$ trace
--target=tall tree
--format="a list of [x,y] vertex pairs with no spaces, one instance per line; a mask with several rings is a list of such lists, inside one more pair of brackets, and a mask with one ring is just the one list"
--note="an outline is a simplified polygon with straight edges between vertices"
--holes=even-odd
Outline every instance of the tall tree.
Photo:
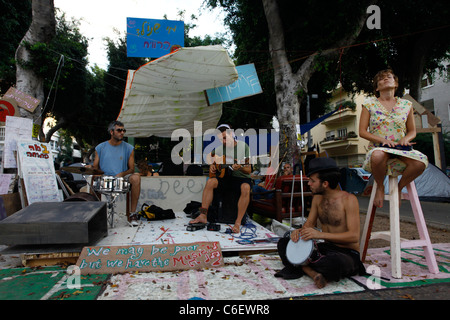
[[16,80],[15,53],[21,40],[28,29],[31,22],[31,1],[20,1],[0,0],[0,11],[2,14],[2,37],[0,37],[0,92],[5,93],[9,88],[15,84]]
[[44,79],[35,72],[34,68],[28,68],[27,65],[32,59],[31,46],[41,43],[47,43],[51,41],[55,34],[55,24],[56,26],[54,4],[53,0],[32,0],[32,21],[29,28],[18,47],[15,55],[16,61],[16,88],[21,91],[40,100],[41,103],[32,114],[25,110],[19,109],[22,117],[32,118],[34,122],[40,125],[42,124],[41,114],[42,104],[44,100]]
[[[285,0],[281,1],[208,0],[207,4],[212,7],[221,6],[227,14],[224,22],[230,27],[236,47],[234,57],[239,64],[254,62],[263,90],[264,100],[257,96],[231,102],[241,104],[239,113],[240,117],[227,113],[228,116],[239,121],[244,118],[247,111],[265,110],[260,117],[245,118],[255,124],[258,118],[268,122],[265,113],[277,115],[282,126],[282,130],[289,138],[287,145],[291,148],[295,145],[293,123],[304,122],[297,117],[299,108],[304,115],[306,95],[310,93],[319,93],[320,98],[327,96],[326,91],[333,90],[340,81],[347,92],[371,91],[371,80],[376,72],[383,68],[392,67],[400,79],[400,89],[409,88],[412,95],[419,101],[420,84],[423,74],[441,66],[440,61],[449,58],[450,37],[448,31],[448,17],[450,9],[446,0],[437,0],[432,2],[400,0],[394,2],[387,0],[353,2],[340,0],[303,1]],[[364,23],[372,18],[373,11],[366,12],[370,5],[377,5],[381,12],[381,29],[373,29]],[[315,107],[311,109],[312,119],[319,115],[323,109]],[[252,101],[258,100],[258,110],[253,109]]]
[[[347,1],[286,1],[264,0],[258,3],[239,0],[212,0],[208,2],[210,6],[222,6],[228,13],[226,22],[230,25],[237,48],[236,55],[241,55],[253,58],[261,56],[260,52],[270,52],[270,67],[273,72],[273,88],[265,86],[264,91],[274,91],[276,107],[276,113],[281,129],[281,155],[286,148],[288,159],[292,159],[297,150],[296,143],[296,125],[300,120],[300,107],[308,92],[308,83],[315,73],[326,68],[330,61],[338,61],[341,51],[337,48],[345,48],[354,42],[364,25],[367,16],[366,11],[368,4],[376,2],[367,0],[356,5]],[[262,8],[265,20],[265,24],[258,13]],[[256,43],[256,49],[252,50],[251,45]],[[252,34],[259,32],[257,38]]]
[[438,0],[430,2],[422,1],[396,0],[398,1],[379,0],[377,4],[380,8],[381,18],[380,29],[374,29],[364,28],[358,39],[360,45],[350,48],[343,59],[342,66],[343,73],[342,78],[344,87],[348,91],[362,91],[371,92],[371,81],[376,72],[385,68],[392,68],[399,79],[399,87],[398,94],[402,96],[404,88],[409,88],[411,94],[417,101],[421,101],[421,84],[424,74],[432,73],[438,68],[443,68],[442,62],[450,60],[450,37],[448,19],[450,12],[450,8],[447,0]]

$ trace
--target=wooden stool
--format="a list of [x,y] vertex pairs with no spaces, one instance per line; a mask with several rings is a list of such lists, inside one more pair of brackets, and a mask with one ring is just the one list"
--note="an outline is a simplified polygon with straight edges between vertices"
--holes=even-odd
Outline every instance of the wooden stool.
[[366,255],[369,241],[375,239],[381,239],[390,241],[391,252],[392,278],[402,278],[401,265],[401,248],[423,247],[426,260],[430,273],[439,273],[439,271],[431,242],[414,182],[407,185],[407,194],[402,194],[402,198],[410,200],[411,205],[414,215],[420,238],[420,240],[410,240],[400,239],[400,225],[399,208],[398,185],[397,177],[389,176],[389,195],[385,195],[385,200],[389,200],[390,206],[390,231],[377,232],[371,233],[376,208],[373,204],[377,186],[375,180],[371,194],[363,231],[360,243],[360,247],[361,261],[364,262]]

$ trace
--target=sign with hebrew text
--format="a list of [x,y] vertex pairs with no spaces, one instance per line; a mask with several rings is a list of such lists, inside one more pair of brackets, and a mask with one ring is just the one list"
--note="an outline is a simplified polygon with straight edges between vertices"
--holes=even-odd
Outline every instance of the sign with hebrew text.
[[137,57],[158,58],[164,55],[171,53],[175,48],[184,46],[184,21],[131,18],[127,18],[127,57]]
[[238,73],[238,80],[227,86],[219,87],[206,90],[206,93],[208,105],[212,105],[217,103],[221,103],[229,101],[262,93],[262,90],[254,64],[248,64],[246,65],[237,66],[236,69]]
[[168,271],[209,268],[223,266],[223,258],[219,242],[197,242],[195,243],[171,244],[143,245],[84,247],[77,262],[81,274],[108,274],[161,271]]
[[31,113],[33,113],[39,104],[40,100],[26,94],[13,87],[10,87],[3,97],[3,98],[8,99],[12,99],[16,101],[19,107],[23,108]]
[[28,204],[31,204],[37,202],[57,202],[62,201],[61,194],[58,189],[51,149],[49,144],[32,140],[30,141],[17,141],[17,151],[19,163],[19,171],[24,182]]

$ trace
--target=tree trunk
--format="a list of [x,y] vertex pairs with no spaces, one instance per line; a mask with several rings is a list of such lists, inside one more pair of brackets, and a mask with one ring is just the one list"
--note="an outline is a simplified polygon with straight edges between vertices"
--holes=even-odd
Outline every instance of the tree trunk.
[[436,41],[437,37],[435,32],[428,32],[425,33],[417,39],[414,45],[411,49],[412,53],[410,62],[406,69],[406,73],[409,78],[410,82],[410,95],[417,101],[421,101],[421,92],[422,94],[421,85],[422,79],[424,74],[423,71],[425,67],[425,62],[433,43]]
[[67,121],[64,119],[66,118],[60,118],[56,125],[50,128],[47,133],[44,141],[48,144],[51,140],[52,135],[57,131],[62,128],[67,124]]
[[41,101],[40,105],[32,113],[20,108],[20,116],[27,118],[31,118],[35,124],[42,125],[41,113],[44,100],[44,79],[40,78],[31,68],[27,68],[26,64],[30,62],[32,58],[27,46],[35,44],[40,42],[47,43],[52,40],[56,32],[55,26],[56,26],[54,7],[54,0],[32,0],[32,22],[29,28],[18,47],[15,54],[16,64],[16,88],[21,91]]
[[[308,57],[296,73],[293,73],[286,53],[283,27],[279,12],[278,4],[276,0],[262,0],[269,31],[269,46],[274,72],[275,88],[277,108],[277,115],[280,126],[280,156],[286,155],[284,161],[297,163],[301,151],[297,145],[296,124],[300,124],[300,105],[303,98],[308,94],[307,85],[314,72],[314,62],[318,55],[324,56],[335,55],[339,55],[339,48],[344,48],[355,41],[364,26],[366,19],[366,11],[363,12],[355,24],[355,31],[352,35],[347,35],[336,43],[336,48],[332,48],[312,55]],[[378,2],[375,0],[366,1],[372,4]]]
[[277,109],[277,116],[280,126],[280,155],[286,157],[281,160],[291,162],[298,151],[297,145],[296,126],[299,120],[299,115],[300,103],[296,91],[298,87],[297,79],[293,73],[291,66],[287,58],[285,47],[284,33],[280,16],[277,2],[272,0],[262,0],[265,13],[269,28],[269,50],[271,55],[275,81],[275,89]]

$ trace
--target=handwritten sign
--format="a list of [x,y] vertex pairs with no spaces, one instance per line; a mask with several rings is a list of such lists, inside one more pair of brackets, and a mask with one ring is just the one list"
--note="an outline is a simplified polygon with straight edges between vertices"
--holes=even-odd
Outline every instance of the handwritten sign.
[[0,174],[0,195],[8,194],[11,188],[11,184],[14,180],[15,176],[15,174]]
[[16,159],[14,153],[17,149],[17,142],[20,140],[30,140],[32,136],[32,130],[33,124],[32,119],[25,118],[12,116],[6,116],[5,127],[5,141],[3,155],[3,162],[4,168],[17,168],[17,164]]
[[237,66],[236,69],[238,73],[238,80],[227,86],[209,89],[206,92],[208,103],[208,105],[212,105],[216,103],[220,103],[229,101],[237,99],[262,93],[262,89],[258,78],[254,64],[246,64],[248,65]]
[[182,47],[184,46],[184,21],[133,18],[127,18],[127,57],[141,57],[158,58],[172,52],[173,48]]
[[26,110],[32,113],[36,109],[40,102],[40,100],[26,94],[20,91],[13,87],[10,87],[3,97],[4,98],[8,99],[12,99],[16,101],[19,107],[21,107]]
[[27,199],[29,204],[36,202],[57,202],[62,201],[60,193],[58,190],[53,161],[53,157],[51,153],[49,144],[37,142],[38,141],[21,141],[17,143],[17,151],[19,162],[19,169],[22,174],[26,190]]
[[210,267],[218,267],[223,266],[223,258],[219,242],[199,242],[195,243],[150,245],[110,246],[84,247],[76,264],[80,269],[81,274],[113,274],[129,272],[171,271],[178,270],[198,269]]

